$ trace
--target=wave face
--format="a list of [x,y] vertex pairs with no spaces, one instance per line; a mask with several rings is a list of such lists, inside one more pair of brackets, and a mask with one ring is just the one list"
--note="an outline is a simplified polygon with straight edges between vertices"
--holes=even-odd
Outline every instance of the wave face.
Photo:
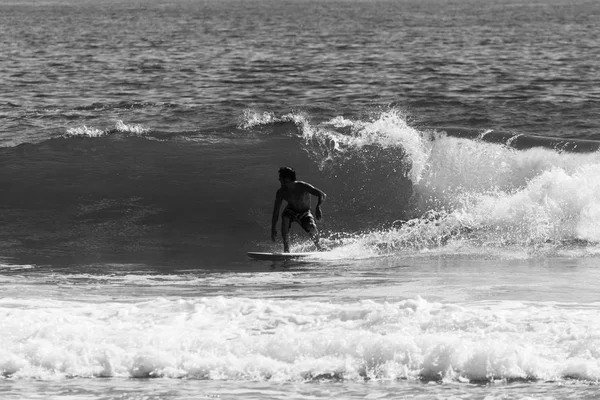
[[[551,251],[567,246],[582,245],[589,250],[600,240],[600,232],[594,222],[600,214],[600,158],[592,141],[577,143],[579,151],[568,151],[576,142],[560,141],[560,146],[551,138],[510,138],[503,142],[485,140],[485,131],[476,138],[464,138],[472,133],[414,128],[400,111],[391,108],[361,119],[335,118],[315,123],[302,113],[279,116],[247,110],[238,126],[224,128],[209,135],[195,132],[163,133],[120,122],[108,131],[86,126],[70,128],[63,137],[1,149],[0,184],[7,189],[0,200],[4,215],[0,230],[4,256],[38,260],[69,262],[109,260],[169,263],[176,260],[207,267],[213,261],[236,260],[244,250],[280,248],[268,241],[273,198],[278,187],[277,170],[280,165],[295,166],[300,179],[307,180],[328,193],[322,230],[331,247],[359,246],[376,253],[438,248],[451,242],[475,249],[491,245],[498,247],[515,246],[526,252],[543,246]],[[297,250],[309,247],[299,232],[294,241]]]

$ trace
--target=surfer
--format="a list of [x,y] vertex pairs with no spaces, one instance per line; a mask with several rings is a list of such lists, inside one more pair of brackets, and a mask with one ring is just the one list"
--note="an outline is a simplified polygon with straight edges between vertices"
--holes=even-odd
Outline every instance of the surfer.
[[[292,222],[298,222],[307,233],[309,233],[318,250],[322,251],[323,249],[319,243],[319,233],[316,225],[315,218],[319,221],[322,217],[321,205],[326,198],[326,194],[312,185],[305,182],[296,180],[296,172],[291,167],[281,167],[279,170],[279,180],[281,184],[281,188],[276,192],[276,196],[272,220],[272,231],[271,236],[273,241],[276,241],[277,235],[276,225],[279,217],[279,213],[283,199],[288,203],[282,214],[282,220],[281,231],[285,253],[289,253],[289,232]],[[318,198],[314,218],[311,212],[311,195]]]

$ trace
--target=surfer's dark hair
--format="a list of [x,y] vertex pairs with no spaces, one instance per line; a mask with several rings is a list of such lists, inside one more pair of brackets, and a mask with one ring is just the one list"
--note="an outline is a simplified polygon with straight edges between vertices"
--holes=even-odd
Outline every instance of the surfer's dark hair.
[[296,181],[296,173],[294,169],[290,167],[281,167],[279,170],[279,176],[284,179],[287,178],[292,179],[290,180]]

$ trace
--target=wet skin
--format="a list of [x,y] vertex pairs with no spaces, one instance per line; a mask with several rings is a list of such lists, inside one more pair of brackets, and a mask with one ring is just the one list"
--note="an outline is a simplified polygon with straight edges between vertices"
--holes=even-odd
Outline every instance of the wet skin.
[[[278,219],[281,206],[284,200],[288,203],[286,208],[290,209],[296,213],[303,213],[311,209],[311,194],[319,199],[315,211],[315,218],[319,221],[322,217],[322,212],[320,206],[326,197],[326,194],[309,183],[301,181],[295,181],[288,178],[280,178],[281,188],[277,191],[273,213],[272,224],[272,230],[271,237],[274,242],[277,236],[276,224]],[[288,216],[282,214],[282,237],[284,245],[284,252],[289,252],[289,230],[291,222]],[[306,228],[317,248],[321,250],[319,243],[319,234],[315,223],[310,223]]]

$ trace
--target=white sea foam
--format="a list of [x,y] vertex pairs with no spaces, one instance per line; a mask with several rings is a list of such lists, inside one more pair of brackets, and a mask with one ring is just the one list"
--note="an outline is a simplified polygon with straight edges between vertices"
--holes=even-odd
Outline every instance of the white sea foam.
[[499,145],[452,138],[444,138],[433,147],[430,168],[422,181],[416,188],[423,209],[431,207],[446,210],[450,219],[479,232],[487,231],[487,239],[499,241],[541,243],[552,241],[584,240],[595,242],[600,242],[600,231],[594,222],[600,215],[600,156],[596,153],[584,154],[560,153],[545,149],[535,149],[516,151]]
[[241,120],[238,124],[239,129],[249,129],[261,126],[275,124],[273,123],[292,122],[299,125],[306,123],[307,117],[301,113],[288,113],[278,118],[273,112],[263,111],[259,111],[251,109],[245,109]]
[[73,128],[69,128],[63,137],[85,137],[94,138],[106,136],[114,132],[131,134],[137,136],[142,136],[149,132],[150,129],[141,125],[131,124],[127,124],[120,120],[117,120],[113,129],[106,130],[102,130],[93,127],[83,126]]
[[221,380],[267,380],[281,382],[320,379],[364,380],[427,379],[462,382],[525,379],[550,380],[579,379],[594,381],[600,378],[598,346],[600,322],[596,318],[600,305],[590,305],[584,308],[565,307],[552,303],[485,303],[470,306],[428,302],[420,298],[392,303],[365,301],[339,304],[303,301],[213,297],[190,300],[158,299],[134,304],[114,303],[89,304],[54,300],[0,300],[0,370],[3,375],[18,378],[54,379],[71,376],[92,377],[159,377]]
[[244,110],[243,117],[238,126],[242,129],[249,129],[254,127],[263,125],[270,124],[278,120],[272,112],[260,112],[253,110],[248,109]]
[[107,132],[91,127],[83,126],[68,129],[64,136],[67,137],[98,137],[105,136]]
[[124,133],[128,133],[136,135],[143,135],[149,132],[150,129],[141,125],[137,124],[127,124],[120,120],[118,120],[115,124],[114,130],[118,132]]

